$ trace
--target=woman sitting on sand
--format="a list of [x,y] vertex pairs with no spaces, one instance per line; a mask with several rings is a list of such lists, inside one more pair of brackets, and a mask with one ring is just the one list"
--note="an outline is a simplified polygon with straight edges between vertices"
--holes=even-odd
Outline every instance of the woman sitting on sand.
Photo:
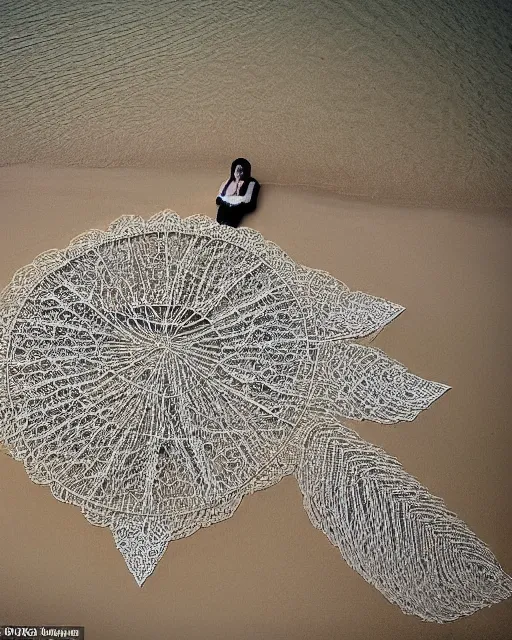
[[238,227],[242,219],[245,215],[254,211],[256,207],[260,185],[255,179],[251,177],[251,165],[245,158],[237,158],[232,164],[230,178],[221,185],[216,201],[218,207],[217,222],[234,227]]

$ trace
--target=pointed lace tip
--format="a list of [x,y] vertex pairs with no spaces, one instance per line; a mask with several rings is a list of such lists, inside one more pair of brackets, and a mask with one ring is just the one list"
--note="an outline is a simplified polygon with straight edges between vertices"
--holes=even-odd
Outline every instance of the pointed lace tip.
[[440,383],[438,383],[439,388],[437,397],[439,398],[443,395],[448,391],[452,390],[452,387],[448,385]]
[[138,587],[142,588],[146,580],[149,576],[151,574],[149,574],[142,576],[138,576],[134,575],[135,580]]

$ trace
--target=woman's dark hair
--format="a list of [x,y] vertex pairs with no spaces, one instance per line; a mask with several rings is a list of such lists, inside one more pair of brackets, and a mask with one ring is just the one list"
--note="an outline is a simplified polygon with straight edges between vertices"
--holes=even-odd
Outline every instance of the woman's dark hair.
[[234,173],[237,165],[241,165],[243,169],[244,175],[244,181],[242,186],[238,194],[242,196],[246,193],[251,177],[251,165],[249,161],[244,158],[237,158],[232,162],[231,169],[230,177],[220,195],[224,196],[229,185],[234,179]]

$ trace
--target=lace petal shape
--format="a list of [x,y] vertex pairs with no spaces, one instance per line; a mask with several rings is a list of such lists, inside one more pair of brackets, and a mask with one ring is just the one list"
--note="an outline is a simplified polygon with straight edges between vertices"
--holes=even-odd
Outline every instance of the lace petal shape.
[[421,378],[411,373],[399,362],[390,358],[383,351],[368,346],[338,341],[325,343],[320,346],[319,360],[323,363],[312,392],[311,408],[322,409],[333,415],[358,420],[370,420],[385,424],[391,424],[400,421],[412,421],[450,388],[446,385]]
[[323,271],[302,267],[300,271],[302,295],[314,303],[314,312],[318,338],[324,340],[355,339],[377,333],[404,311],[405,307],[377,297],[358,291],[351,292],[346,285],[329,274]]
[[168,538],[167,533],[158,520],[153,518],[131,517],[124,516],[118,519],[116,526],[112,528],[115,542],[125,561],[128,568],[134,577],[140,587],[154,570],[163,555],[168,545]]
[[353,431],[340,425],[317,424],[310,432],[304,446],[302,459],[296,474],[304,499],[304,505],[313,525],[325,533],[333,545],[337,546],[347,563],[380,591],[390,601],[398,605],[404,613],[416,615],[427,621],[443,622],[451,621],[512,596],[512,578],[504,572],[487,546],[454,514],[447,510],[442,500],[432,495],[414,478],[404,471],[399,462],[380,449],[364,441]]

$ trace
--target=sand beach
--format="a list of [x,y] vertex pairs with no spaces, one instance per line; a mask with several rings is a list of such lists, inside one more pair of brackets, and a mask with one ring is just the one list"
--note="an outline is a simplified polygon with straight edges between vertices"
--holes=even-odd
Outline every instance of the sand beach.
[[[510,600],[446,625],[429,624],[404,614],[345,564],[337,549],[308,520],[295,479],[288,477],[272,488],[247,497],[232,518],[172,544],[143,588],[137,587],[113,541],[110,531],[91,526],[76,508],[55,501],[48,488],[32,484],[20,462],[0,456],[2,597],[0,613],[2,620],[84,625],[89,638],[167,637],[180,638],[396,638],[508,638],[512,615]],[[512,571],[511,534],[510,416],[512,409],[510,394],[512,350],[508,336],[512,312],[510,295],[512,223],[509,217],[490,212],[486,215],[460,211],[379,205],[347,199],[326,191],[263,185],[260,207],[245,222],[284,249],[298,262],[328,271],[351,287],[403,304],[407,310],[379,334],[373,343],[420,376],[448,384],[453,388],[413,422],[393,426],[347,421],[360,435],[398,458],[407,470],[454,511],[488,544],[506,571]],[[62,167],[14,166],[0,168],[0,199],[2,203],[1,285],[5,287],[14,271],[48,248],[64,248],[73,237],[89,228],[103,229],[121,213],[148,216],[167,207],[185,216],[197,213],[215,216],[211,195],[217,188],[223,172],[175,172],[133,169],[93,169]]]
[[[512,477],[511,470],[512,283],[512,67],[510,63],[510,11],[506,2],[470,0],[462,13],[454,3],[342,2],[323,0],[318,3],[182,1],[63,3],[7,0],[0,8],[0,286],[44,250],[65,248],[71,239],[89,229],[104,229],[120,215],[149,216],[168,208],[185,217],[199,213],[215,219],[215,197],[234,157],[247,156],[261,185],[258,210],[242,222],[278,245],[298,263],[329,272],[350,287],[403,305],[407,309],[371,343],[421,377],[453,387],[413,422],[388,425],[346,420],[347,426],[400,460],[404,467],[463,520],[489,546],[506,572],[512,575]],[[108,530],[90,525],[77,508],[56,501],[48,487],[33,485],[21,464],[0,452],[0,624],[83,625],[88,640],[169,638],[175,640],[396,640],[510,640],[512,627],[512,599],[446,625],[427,623],[401,612],[345,563],[338,550],[309,521],[294,477],[244,499],[232,518],[172,543],[142,589],[136,585]]]

